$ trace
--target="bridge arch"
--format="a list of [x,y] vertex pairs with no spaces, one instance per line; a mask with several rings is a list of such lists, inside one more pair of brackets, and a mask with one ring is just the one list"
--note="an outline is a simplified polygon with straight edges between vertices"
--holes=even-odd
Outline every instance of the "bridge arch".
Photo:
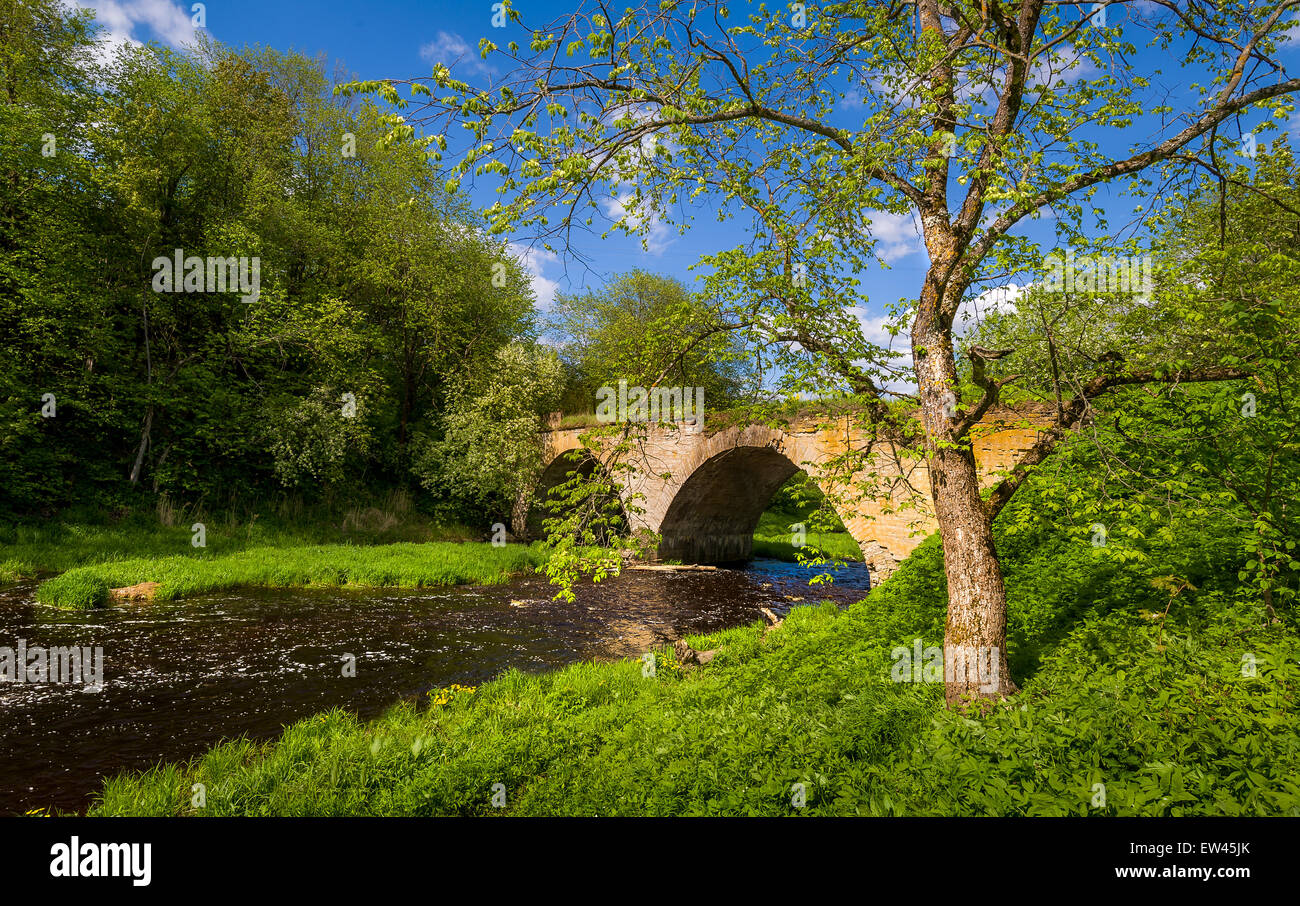
[[736,446],[718,453],[695,468],[685,480],[669,504],[660,527],[661,539],[659,553],[660,558],[690,563],[723,563],[747,560],[751,557],[753,538],[761,517],[778,490],[804,468],[773,446]]
[[[514,519],[516,534],[530,540],[546,538],[545,520],[555,515],[547,505],[552,491],[571,479],[575,474],[585,479],[604,468],[592,452],[580,446],[557,452],[543,469],[523,502],[523,512]],[[626,520],[626,513],[621,517]]]

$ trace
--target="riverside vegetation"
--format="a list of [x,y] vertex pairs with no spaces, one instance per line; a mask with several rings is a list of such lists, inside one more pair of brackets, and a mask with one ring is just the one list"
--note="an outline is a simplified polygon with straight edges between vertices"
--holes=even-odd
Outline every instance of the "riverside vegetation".
[[[169,600],[199,593],[239,587],[290,587],[323,586],[417,587],[463,584],[497,584],[544,564],[546,555],[538,544],[499,546],[473,541],[474,533],[465,526],[439,525],[413,512],[405,495],[389,493],[382,507],[353,507],[340,525],[331,523],[324,512],[284,506],[270,520],[213,524],[202,548],[191,547],[192,531],[182,525],[165,526],[139,514],[115,524],[61,523],[46,527],[12,526],[0,529],[0,583],[57,572],[39,585],[35,597],[43,604],[79,609],[106,605],[110,589],[159,582],[154,598]],[[819,491],[801,475],[777,496],[755,531],[754,555],[795,561],[797,556],[788,527],[792,522],[810,522],[822,499]],[[834,531],[808,533],[807,542],[833,558],[862,560],[856,544],[840,524]],[[168,522],[178,516],[165,511]]]
[[[775,631],[754,624],[688,640],[695,649],[718,649],[707,668],[681,667],[670,648],[658,652],[655,675],[643,676],[642,662],[584,663],[540,676],[511,671],[473,690],[437,690],[428,706],[400,704],[372,723],[338,710],[293,724],[274,742],[229,741],[196,760],[108,780],[93,815],[546,815],[818,814],[831,815],[1300,815],[1300,745],[1294,717],[1300,707],[1300,634],[1292,610],[1271,618],[1238,575],[1245,562],[1229,527],[1180,513],[1147,515],[1124,541],[1097,548],[1056,518],[1061,499],[1079,488],[1070,478],[1035,481],[997,521],[1013,604],[1009,651],[1023,691],[981,714],[943,707],[943,684],[891,682],[892,650],[941,643],[946,599],[941,548],[933,536],[865,600],[842,611],[830,605],[797,607]],[[203,809],[191,805],[196,782],[207,790]],[[505,806],[493,806],[493,784],[505,786]]]
[[[370,505],[349,507],[341,520],[331,518],[327,509],[304,507],[296,498],[270,508],[265,519],[256,514],[206,523],[202,513],[186,516],[161,506],[157,520],[138,512],[114,522],[66,521],[43,526],[15,525],[0,527],[0,583],[57,573],[40,584],[35,595],[41,603],[72,608],[104,606],[110,589],[148,582],[159,582],[155,597],[166,600],[202,592],[245,586],[286,587],[329,585],[416,587],[461,584],[496,584],[541,565],[545,556],[535,548],[515,544],[499,547],[471,540],[480,537],[465,526],[437,523],[415,511],[407,495],[391,492]],[[204,523],[204,547],[192,547],[191,519]]]
[[99,607],[107,601],[110,589],[148,582],[160,583],[155,597],[166,600],[203,592],[242,587],[368,586],[373,587],[420,587],[465,584],[501,584],[516,574],[539,567],[545,558],[537,549],[519,545],[496,547],[488,543],[458,542],[431,542],[419,544],[397,543],[379,546],[322,545],[305,547],[258,547],[202,559],[185,555],[157,558],[133,558],[74,568],[40,585],[36,596],[41,603],[77,608]]
[[[801,471],[779,489],[760,518],[754,534],[753,555],[797,562],[802,554],[806,562],[814,563],[823,560],[863,561],[862,552],[830,505],[825,496],[805,472]],[[803,526],[803,544],[796,546],[795,526]]]

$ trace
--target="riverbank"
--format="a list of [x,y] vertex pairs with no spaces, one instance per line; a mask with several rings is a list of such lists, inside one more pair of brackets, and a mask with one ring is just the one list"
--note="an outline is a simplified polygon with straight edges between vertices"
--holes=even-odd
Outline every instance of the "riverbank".
[[[398,543],[480,541],[487,535],[462,525],[441,523],[412,511],[409,500],[399,494],[372,506],[355,507],[339,513],[294,506],[267,507],[268,513],[219,518],[200,512],[178,512],[160,507],[159,512],[138,512],[107,520],[69,520],[0,524],[0,585],[104,562],[150,558],[219,556],[254,548],[291,548],[333,544],[354,546]],[[202,526],[202,546],[195,546],[197,524]]]
[[393,494],[372,504],[335,511],[306,508],[291,502],[237,518],[217,519],[202,512],[139,512],[97,522],[73,520],[0,526],[0,585],[45,576],[36,596],[42,603],[71,608],[86,608],[104,605],[112,589],[157,582],[147,596],[167,600],[191,594],[240,587],[366,586],[412,587],[499,583],[516,574],[534,569],[545,560],[539,552],[515,544],[497,548],[480,540],[486,535],[462,525],[441,523],[414,511],[405,495]]
[[[440,524],[412,513],[406,504],[390,508],[358,508],[334,520],[312,513],[240,521],[202,522],[202,546],[194,547],[195,530],[187,517],[179,524],[165,525],[144,514],[105,524],[74,522],[0,527],[0,584],[46,576],[37,593],[38,600],[49,605],[81,609],[103,606],[113,590],[146,584],[148,597],[169,600],[193,594],[241,587],[367,586],[372,587],[412,587],[499,583],[516,574],[538,568],[546,558],[536,549],[511,544],[499,549],[478,541],[467,526]],[[773,510],[763,514],[755,533],[753,555],[797,563],[799,551],[790,543],[788,524],[808,515]],[[861,562],[861,551],[846,531],[807,534],[807,543],[831,558]]]
[[[1162,593],[1137,568],[1084,545],[1037,537],[1008,556],[1011,660],[1023,692],[979,718],[945,709],[936,682],[898,682],[896,650],[941,644],[944,613],[941,550],[932,538],[865,600],[842,611],[833,606],[797,607],[775,631],[757,624],[687,639],[693,648],[718,652],[707,667],[683,667],[669,648],[658,651],[653,673],[642,660],[586,664],[532,676],[512,670],[475,688],[437,689],[426,706],[402,704],[370,723],[337,709],[294,724],[274,743],[227,742],[192,762],[110,779],[93,815],[790,815],[1300,814],[1295,715],[1300,707],[1300,634],[1293,613],[1272,624],[1211,578],[1196,577],[1203,592],[1160,615]],[[1259,669],[1243,671],[1243,651]]]
[[[104,777],[198,757],[226,739],[275,740],[288,726],[339,706],[367,720],[379,718],[397,701],[423,702],[429,690],[455,685],[478,686],[513,666],[534,673],[582,662],[628,659],[683,637],[744,625],[760,618],[762,607],[783,615],[795,601],[831,598],[845,607],[866,593],[862,568],[840,570],[833,585],[818,585],[816,598],[809,596],[807,569],[767,559],[740,570],[626,570],[599,583],[579,582],[573,602],[558,601],[544,572],[527,573],[502,584],[419,589],[314,588],[229,590],[143,606],[117,606],[86,612],[33,605],[31,582],[0,588],[0,645],[15,647],[21,640],[49,651],[79,643],[103,647],[105,690],[87,695],[77,684],[0,686],[5,718],[0,725],[0,817],[41,809],[82,813],[102,789]],[[342,669],[354,654],[356,671]]]
[[495,546],[482,542],[435,542],[378,545],[323,545],[303,547],[259,547],[224,555],[201,557],[186,555],[115,560],[72,569],[39,585],[36,596],[41,603],[70,608],[87,608],[105,605],[112,589],[157,582],[149,596],[165,601],[199,593],[235,588],[336,586],[401,587],[413,588],[467,584],[499,584],[522,572],[534,570],[546,560],[539,548],[520,545]]

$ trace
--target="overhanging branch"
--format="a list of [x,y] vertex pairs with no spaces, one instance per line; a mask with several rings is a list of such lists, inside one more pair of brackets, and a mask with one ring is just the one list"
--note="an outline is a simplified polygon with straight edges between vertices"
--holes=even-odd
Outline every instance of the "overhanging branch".
[[1234,380],[1250,377],[1253,372],[1239,368],[1219,368],[1194,371],[1182,371],[1163,373],[1149,371],[1115,375],[1104,375],[1093,378],[1064,406],[1063,411],[1051,428],[1041,433],[1036,441],[1011,470],[1011,474],[996,486],[986,505],[990,518],[995,518],[1031,473],[1032,469],[1046,459],[1072,431],[1076,429],[1091,408],[1091,402],[1097,397],[1119,387],[1158,383],[1170,384],[1215,382]]

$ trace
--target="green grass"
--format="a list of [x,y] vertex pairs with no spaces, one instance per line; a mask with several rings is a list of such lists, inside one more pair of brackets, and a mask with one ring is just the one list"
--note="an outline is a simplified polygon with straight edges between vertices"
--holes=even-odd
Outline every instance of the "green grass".
[[[137,513],[113,522],[65,521],[42,524],[0,524],[0,584],[103,562],[157,557],[222,555],[259,547],[300,547],[325,544],[361,545],[406,542],[478,540],[483,534],[458,525],[442,525],[413,512],[399,503],[395,506],[354,508],[332,516],[291,507],[267,508],[272,511],[263,516],[244,514],[242,518],[217,520],[202,514],[173,514],[173,525],[162,525],[153,513]],[[193,548],[191,526],[197,521],[205,524],[206,548]]]
[[36,598],[43,603],[70,609],[89,609],[105,606],[108,601],[110,586],[102,576],[83,570],[75,570],[59,576],[42,584],[38,589]]
[[85,608],[90,589],[124,587],[146,582],[159,582],[158,599],[168,600],[203,592],[240,587],[364,586],[371,587],[413,587],[503,583],[516,574],[534,569],[545,560],[538,548],[519,545],[496,547],[487,543],[434,542],[425,544],[399,543],[384,545],[325,545],[301,547],[257,547],[222,555],[184,555],[113,560],[75,568],[42,584],[37,591],[37,600],[58,606]]
[[563,416],[555,426],[555,430],[568,430],[576,428],[582,428],[587,429],[601,427],[608,424],[599,420],[594,413],[571,414]]
[[[982,718],[944,709],[939,685],[890,682],[892,649],[941,641],[944,613],[941,550],[933,537],[864,601],[842,612],[829,605],[795,608],[780,628],[765,634],[757,624],[689,639],[696,649],[719,649],[709,667],[680,669],[667,649],[660,652],[655,676],[643,676],[641,662],[585,663],[537,676],[511,671],[471,693],[443,691],[428,708],[401,704],[371,723],[337,710],[298,722],[272,743],[229,741],[196,760],[108,780],[93,815],[1057,815],[1300,814],[1300,751],[1296,726],[1300,705],[1300,636],[1294,615],[1270,625],[1248,603],[1216,591],[1189,597],[1158,622],[1144,604],[1158,602],[1142,574],[1085,545],[1049,549],[1042,539],[1007,569],[1013,610],[1011,641],[1021,693]],[[507,807],[492,807],[493,784],[505,784]],[[1046,585],[1040,576],[1043,555],[1057,564]],[[206,789],[206,806],[191,806],[196,782]],[[806,807],[792,805],[795,783],[806,788]],[[1244,652],[1259,666],[1255,677],[1242,672]],[[1105,785],[1106,805],[1094,808],[1098,783]]]
[[[762,515],[754,535],[753,556],[773,558],[794,562],[798,560],[798,551],[792,543],[790,525],[803,521],[797,514],[773,510],[769,510]],[[862,562],[863,555],[860,547],[847,531],[827,532],[810,532],[805,535],[806,545],[831,558],[842,560]],[[812,553],[805,549],[804,554]]]

